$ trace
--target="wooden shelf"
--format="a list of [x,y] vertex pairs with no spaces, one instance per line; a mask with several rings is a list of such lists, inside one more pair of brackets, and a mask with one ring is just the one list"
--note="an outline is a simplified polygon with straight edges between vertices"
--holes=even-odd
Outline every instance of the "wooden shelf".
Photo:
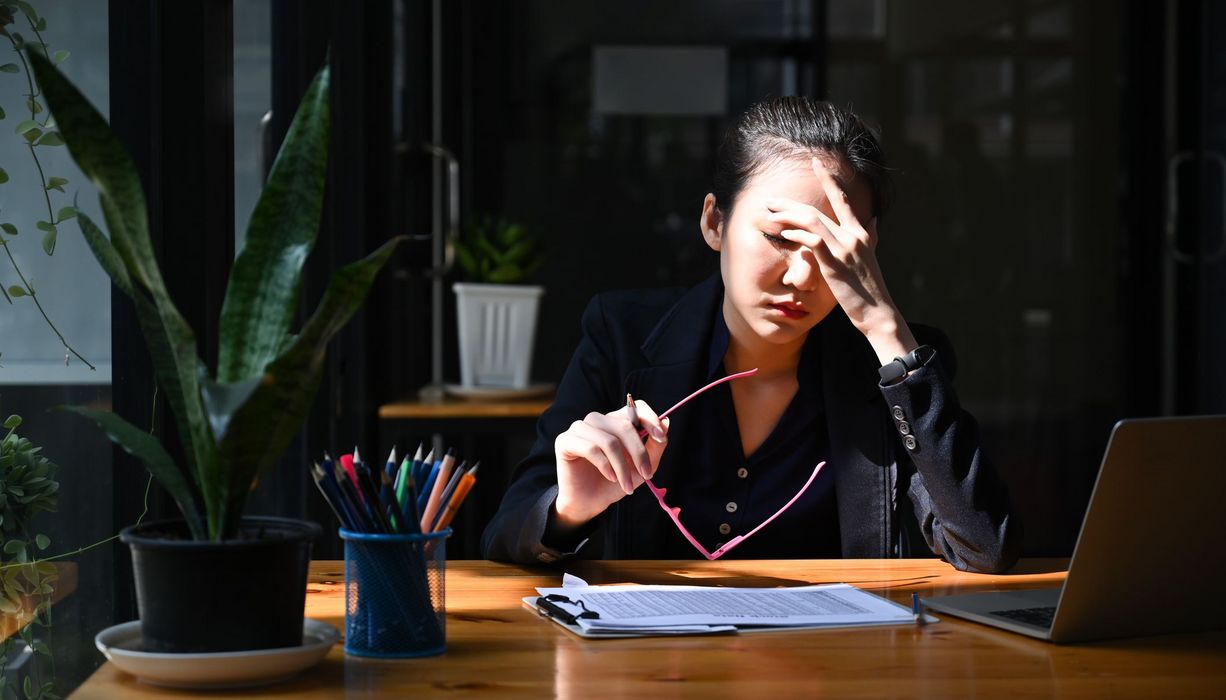
[[424,401],[416,399],[393,402],[380,406],[378,413],[380,419],[444,419],[537,418],[552,404],[552,397],[540,399],[492,401],[465,400],[448,398],[437,401]]

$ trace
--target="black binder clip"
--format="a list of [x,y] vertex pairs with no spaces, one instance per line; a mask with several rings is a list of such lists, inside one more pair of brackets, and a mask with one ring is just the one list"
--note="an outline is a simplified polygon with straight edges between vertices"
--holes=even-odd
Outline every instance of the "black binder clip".
[[[588,609],[582,600],[573,600],[561,594],[551,594],[537,598],[536,607],[546,616],[558,619],[567,624],[575,625],[579,619],[599,619],[599,613]],[[556,603],[563,603],[581,608],[584,611],[577,613],[572,613]]]

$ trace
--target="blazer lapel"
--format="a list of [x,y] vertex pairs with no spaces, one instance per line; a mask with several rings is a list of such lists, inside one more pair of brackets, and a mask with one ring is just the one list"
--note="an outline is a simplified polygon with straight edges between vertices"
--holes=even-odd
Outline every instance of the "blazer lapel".
[[[629,373],[625,381],[626,391],[645,401],[662,413],[705,383],[713,319],[719,311],[723,296],[722,279],[716,274],[688,291],[661,320],[641,346],[647,366]],[[688,423],[686,416],[687,406],[670,415],[670,443],[682,444]],[[666,450],[654,482],[664,487],[669,483],[672,463],[679,458],[678,450]]]

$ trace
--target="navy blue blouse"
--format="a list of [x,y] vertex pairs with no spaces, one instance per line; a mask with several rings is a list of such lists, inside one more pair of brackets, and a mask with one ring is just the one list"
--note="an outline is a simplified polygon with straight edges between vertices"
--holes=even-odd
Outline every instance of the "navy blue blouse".
[[[744,456],[731,391],[727,382],[695,398],[685,419],[691,423],[687,444],[668,447],[683,450],[682,473],[667,480],[673,485],[665,496],[669,506],[681,506],[680,518],[696,539],[711,551],[733,537],[751,531],[789,501],[806,482],[817,463],[827,459],[830,452],[821,390],[819,325],[812,330],[804,345],[798,370],[799,389],[770,434],[752,454]],[[759,559],[774,558],[839,558],[841,553],[833,470],[823,468],[805,494],[775,521],[725,555],[729,558]],[[731,338],[721,312],[715,314],[708,366],[709,381],[727,375],[722,362]],[[667,539],[683,537],[678,533],[669,533]]]

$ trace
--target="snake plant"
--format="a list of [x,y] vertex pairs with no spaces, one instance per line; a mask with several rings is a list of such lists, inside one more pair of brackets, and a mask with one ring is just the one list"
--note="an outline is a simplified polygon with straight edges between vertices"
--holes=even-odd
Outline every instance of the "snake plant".
[[157,438],[110,412],[78,407],[66,408],[97,423],[116,444],[138,458],[175,500],[195,540],[218,540],[235,538],[247,498],[257,480],[275,466],[304,421],[319,386],[327,344],[357,310],[400,239],[392,239],[365,258],[336,271],[315,311],[296,333],[292,332],[304,262],[316,239],[323,204],[329,127],[329,72],[326,66],[318,73],[299,106],[250,221],[245,242],[230,271],[219,327],[218,367],[212,375],[198,355],[194,332],[170,298],[151,243],[145,195],[131,158],[103,118],[60,71],[35,50],[26,52],[69,152],[82,171],[98,188],[108,236],[84,212],[77,215],[80,228],[93,254],[116,287],[133,300],[160,390],[168,401],[183,449],[183,464],[175,461]]

